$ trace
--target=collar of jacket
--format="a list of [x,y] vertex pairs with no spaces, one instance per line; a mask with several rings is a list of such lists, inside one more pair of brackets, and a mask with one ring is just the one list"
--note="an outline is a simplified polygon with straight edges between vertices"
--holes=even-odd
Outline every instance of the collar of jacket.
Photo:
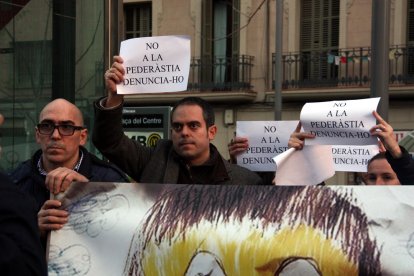
[[[90,179],[92,175],[91,163],[90,156],[87,150],[82,146],[79,147],[80,153],[81,151],[83,155],[83,159],[81,163],[77,172],[81,174],[87,178]],[[42,154],[42,150],[38,149],[40,150],[36,151],[31,160],[32,165],[32,169],[35,170],[36,174],[40,175],[40,172],[38,171],[37,164]]]
[[[203,164],[199,166],[209,166],[214,167],[213,170],[212,184],[217,183],[219,183],[230,179],[228,172],[228,168],[224,162],[228,163],[222,157],[215,146],[211,144],[210,145],[210,158]],[[173,150],[172,151],[172,157],[180,164],[184,167],[188,166],[187,165],[186,161]]]

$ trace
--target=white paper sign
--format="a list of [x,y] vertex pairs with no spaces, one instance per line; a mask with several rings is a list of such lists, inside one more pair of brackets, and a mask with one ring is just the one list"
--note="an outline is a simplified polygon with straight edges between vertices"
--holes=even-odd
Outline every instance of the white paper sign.
[[[275,171],[275,165],[274,157],[282,153],[288,149],[288,142],[291,134],[296,128],[298,121],[238,121],[236,129],[236,137],[247,137],[249,141],[249,149],[244,153],[237,156],[237,164],[253,171]],[[335,171],[366,172],[368,161],[379,152],[378,145],[354,146],[332,145],[332,153]],[[306,145],[308,145],[311,139],[307,139]]]
[[304,130],[315,134],[315,139],[307,139],[307,145],[375,145],[378,143],[376,137],[371,136],[369,132],[370,128],[376,125],[376,120],[372,113],[377,108],[380,98],[368,98],[368,99],[337,101],[333,101],[314,103],[306,103],[303,107],[300,115],[300,119]]
[[277,167],[276,168],[275,185],[316,185],[332,177],[335,173],[332,152],[332,147],[328,145],[316,145],[312,146],[306,146],[301,150],[290,149],[284,153],[279,155],[274,158]]
[[156,37],[147,37],[130,39],[121,42],[120,51],[120,55],[124,61],[123,65],[126,73],[122,84],[117,85],[117,94],[124,94],[151,93],[185,91],[187,88],[190,64],[190,38],[187,36],[160,36]]
[[370,159],[379,152],[378,145],[354,146],[339,146],[335,145],[337,146],[332,146],[332,152],[335,170],[336,171],[362,172],[367,172],[367,166]]
[[249,147],[246,152],[237,156],[237,164],[253,171],[275,171],[275,164],[273,157],[284,152],[288,149],[288,142],[291,134],[295,129],[299,121],[238,121],[236,129],[236,137],[247,137],[249,141]]

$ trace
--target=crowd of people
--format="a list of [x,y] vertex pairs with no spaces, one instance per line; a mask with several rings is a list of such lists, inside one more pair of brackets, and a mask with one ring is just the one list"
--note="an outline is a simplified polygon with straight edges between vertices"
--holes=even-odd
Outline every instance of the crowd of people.
[[[2,272],[11,270],[8,275],[45,275],[45,238],[49,231],[61,229],[68,220],[68,212],[60,209],[61,201],[54,199],[54,195],[66,191],[72,182],[119,182],[187,184],[240,185],[271,185],[274,177],[274,172],[258,174],[236,164],[236,157],[247,150],[249,143],[248,138],[236,137],[228,144],[230,162],[224,159],[212,142],[217,133],[213,107],[206,101],[197,97],[184,98],[176,103],[171,112],[171,139],[161,139],[155,147],[142,146],[138,141],[129,138],[123,133],[122,124],[123,95],[117,94],[116,85],[123,81],[125,73],[122,57],[115,56],[111,68],[105,72],[105,81],[108,94],[94,103],[95,120],[92,138],[93,143],[109,161],[103,161],[87,151],[85,147],[88,137],[88,131],[84,124],[82,113],[75,105],[64,99],[56,99],[47,104],[39,114],[39,121],[35,129],[36,142],[41,146],[30,159],[22,163],[8,175],[0,174],[0,211],[3,215],[0,219],[0,244],[6,245],[7,250],[2,250],[0,261],[0,268]],[[378,122],[370,131],[371,135],[378,137],[382,148],[381,152],[370,160],[364,180],[367,185],[381,185],[414,184],[414,161],[405,149],[399,146],[394,137],[393,129],[375,110],[373,114]],[[288,145],[298,150],[304,149],[306,139],[314,139],[314,134],[302,132],[300,123],[291,135]],[[18,218],[11,221],[11,215]],[[0,115],[0,123],[4,119]]]

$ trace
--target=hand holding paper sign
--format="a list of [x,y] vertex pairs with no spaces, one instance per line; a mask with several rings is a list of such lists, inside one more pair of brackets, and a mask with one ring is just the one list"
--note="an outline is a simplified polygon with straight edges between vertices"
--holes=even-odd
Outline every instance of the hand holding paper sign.
[[304,147],[305,143],[305,139],[313,139],[315,135],[308,132],[301,132],[301,122],[299,122],[296,127],[295,131],[292,133],[288,142],[289,150],[279,155],[274,158],[276,165],[276,175],[274,181],[276,185],[316,185],[324,181],[333,176],[335,172],[332,154],[332,146],[316,145],[308,147]]
[[69,213],[65,210],[58,209],[63,204],[58,200],[47,200],[42,206],[37,215],[38,219],[38,224],[40,232],[41,237],[45,237],[48,232],[54,230],[58,230],[62,228],[68,221]]
[[[236,137],[234,141],[234,145],[229,145],[229,150],[234,151],[237,159],[237,164],[257,172],[273,172],[276,167],[272,158],[276,155],[282,153],[288,149],[288,141],[291,134],[297,125],[298,121],[237,121]],[[242,138],[239,140],[241,136],[249,139],[246,141]],[[231,151],[229,155],[233,155]]]
[[378,122],[378,124],[372,127],[370,130],[371,135],[374,136],[378,137],[387,151],[389,151],[393,158],[399,158],[402,156],[402,152],[397,141],[396,141],[392,126],[385,121],[376,111],[372,111],[373,115],[374,115]]
[[291,135],[288,143],[288,147],[290,148],[294,148],[298,150],[299,150],[303,149],[306,137],[307,138],[312,139],[316,136],[315,135],[309,132],[300,132],[302,126],[300,121],[295,130]]
[[298,150],[291,148],[287,151],[279,155],[274,158],[276,165],[276,175],[274,181],[276,185],[316,185],[321,183],[333,176],[335,174],[334,165],[332,157],[332,147],[328,145],[316,145],[312,146],[304,147],[303,150]]
[[[378,152],[376,145],[358,146],[350,146],[332,145],[332,153],[336,172],[338,171],[366,172],[367,164],[368,160],[374,155]],[[309,132],[300,132],[301,124],[299,123],[294,132],[290,136],[288,144],[289,148],[294,148],[300,150],[304,148],[305,144],[305,139],[314,139],[315,135]]]
[[234,137],[230,142],[228,145],[228,148],[230,157],[230,161],[235,164],[237,164],[237,156],[240,154],[245,152],[249,147],[248,138],[242,137]]
[[392,184],[391,181],[395,184],[399,183],[403,185],[410,185],[414,184],[414,161],[408,152],[404,148],[399,146],[398,142],[396,141],[392,126],[385,121],[378,113],[374,111],[373,114],[379,123],[370,129],[371,135],[378,137],[386,150],[386,151],[373,157],[369,162],[367,178],[364,180],[368,184],[385,184],[387,185]]
[[106,71],[104,76],[105,78],[105,84],[108,91],[108,97],[106,103],[106,107],[113,107],[117,106],[121,104],[123,100],[123,95],[117,95],[117,87],[124,79],[125,71],[123,65],[123,59],[119,56],[114,56],[113,61],[111,68]]

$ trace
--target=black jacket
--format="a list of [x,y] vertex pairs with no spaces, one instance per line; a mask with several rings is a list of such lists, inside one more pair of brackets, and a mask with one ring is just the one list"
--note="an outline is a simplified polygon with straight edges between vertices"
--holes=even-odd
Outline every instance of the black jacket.
[[396,174],[399,180],[402,185],[414,185],[414,161],[412,157],[410,155],[405,148],[400,146],[401,152],[402,150],[402,155],[401,157],[397,159],[393,158],[391,154],[387,151],[385,155],[387,160]]
[[[15,170],[10,173],[10,177],[13,181],[21,190],[34,197],[37,205],[37,212],[41,208],[44,202],[49,199],[49,192],[46,188],[45,183],[45,177],[40,174],[37,168],[37,163],[41,154],[41,150],[38,150],[31,159],[20,164]],[[78,172],[87,178],[92,182],[130,182],[123,172],[113,165],[99,159],[94,155],[88,152],[84,147],[80,147],[84,156]]]
[[22,192],[16,187],[12,183],[5,175],[0,173],[0,266],[0,275],[47,275],[45,256],[40,243],[40,234],[37,225],[37,213],[35,209],[35,203],[33,199]]

